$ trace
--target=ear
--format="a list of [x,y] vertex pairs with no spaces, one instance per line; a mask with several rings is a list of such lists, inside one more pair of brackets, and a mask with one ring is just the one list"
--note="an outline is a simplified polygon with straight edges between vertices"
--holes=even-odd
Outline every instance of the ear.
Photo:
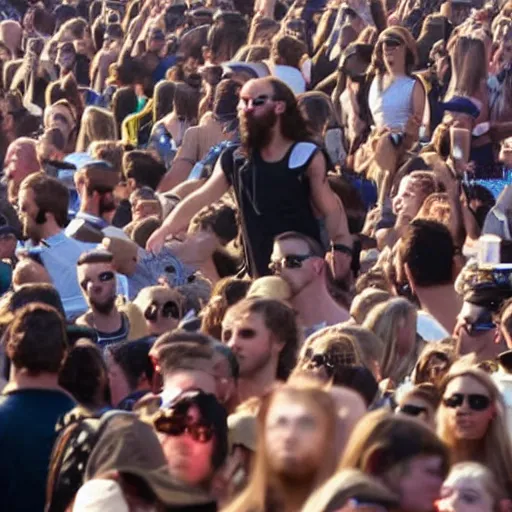
[[282,115],[285,113],[286,109],[286,105],[284,101],[278,101],[275,107],[275,113],[278,115]]
[[128,178],[127,180],[127,184],[130,190],[130,192],[134,191],[136,188],[136,182],[134,178]]
[[411,290],[415,295],[416,293],[414,279],[413,280],[412,274],[409,267],[407,263],[404,263],[404,271],[408,282],[411,288]]
[[326,265],[326,261],[320,258],[315,258],[312,262],[313,268],[316,274],[320,275],[324,270]]

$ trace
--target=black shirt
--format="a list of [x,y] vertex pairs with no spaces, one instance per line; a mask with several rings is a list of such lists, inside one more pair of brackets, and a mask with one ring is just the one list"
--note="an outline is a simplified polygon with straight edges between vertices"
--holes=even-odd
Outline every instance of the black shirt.
[[319,224],[313,213],[310,200],[310,189],[307,170],[316,152],[314,151],[304,164],[298,168],[290,169],[288,164],[291,153],[295,145],[293,144],[282,160],[275,162],[265,162],[258,151],[254,151],[249,159],[242,158],[236,147],[226,149],[221,156],[222,167],[228,181],[234,188],[241,216],[245,253],[249,274],[255,278],[269,273],[268,267],[275,237],[287,231],[296,231],[306,235],[320,242],[320,231]]

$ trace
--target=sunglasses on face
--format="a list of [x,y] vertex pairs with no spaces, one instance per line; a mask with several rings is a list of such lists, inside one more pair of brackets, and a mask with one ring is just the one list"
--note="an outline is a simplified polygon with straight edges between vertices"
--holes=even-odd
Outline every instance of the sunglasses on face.
[[[102,283],[108,282],[114,279],[115,276],[114,272],[110,271],[106,271],[101,273],[97,276],[97,280]],[[94,279],[89,278],[85,278],[84,280],[80,282],[80,285],[82,289],[86,290],[88,286],[93,280]]]
[[214,432],[214,428],[210,425],[198,423],[188,423],[185,417],[170,417],[163,415],[154,420],[154,428],[159,432],[171,436],[177,437],[186,433],[195,441],[199,443],[207,443],[213,438]]
[[464,326],[467,333],[471,336],[475,336],[481,333],[486,332],[495,328],[497,325],[488,318],[479,318],[472,322],[466,319]]
[[241,97],[239,103],[239,108],[241,109],[253,107],[252,108],[263,106],[268,101],[274,101],[271,97],[267,95],[261,95],[254,98],[245,98]]
[[385,39],[383,42],[383,47],[387,49],[395,49],[401,46],[402,46],[402,42],[395,39]]
[[413,404],[404,404],[404,405],[397,408],[397,412],[416,417],[420,415],[421,413],[425,413],[427,412],[427,408],[426,407],[411,405]]
[[481,411],[485,410],[489,407],[491,403],[491,399],[485,395],[479,394],[470,394],[466,395],[461,393],[456,393],[451,396],[447,398],[443,398],[443,403],[446,407],[455,409],[461,407],[463,404],[466,397],[470,408],[475,411]]
[[282,268],[295,269],[301,268],[303,266],[303,262],[312,257],[311,255],[288,255],[279,260],[272,261],[269,265],[269,269],[274,273],[282,269]]
[[156,321],[158,316],[158,312],[161,311],[162,318],[167,318],[180,319],[180,313],[178,305],[173,301],[168,301],[161,306],[157,303],[153,303],[145,310],[144,315],[147,320],[152,321]]

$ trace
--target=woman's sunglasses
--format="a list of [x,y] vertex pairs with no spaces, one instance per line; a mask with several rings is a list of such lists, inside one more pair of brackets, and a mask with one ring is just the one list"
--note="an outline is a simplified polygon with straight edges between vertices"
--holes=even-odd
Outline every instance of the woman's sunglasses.
[[179,319],[181,315],[178,305],[173,301],[168,301],[161,306],[157,303],[153,303],[145,310],[144,315],[147,321],[157,321],[159,311],[161,311],[161,317],[169,319],[167,318]]
[[273,261],[269,264],[269,268],[273,274],[283,268],[293,269],[297,269],[303,267],[303,262],[312,257],[311,255],[287,255],[281,259]]
[[404,404],[396,409],[396,412],[416,417],[423,413],[427,413],[427,409],[426,407],[411,405],[413,404]]
[[[114,272],[110,271],[106,271],[101,273],[97,276],[98,281],[102,283],[108,282],[114,279],[115,275]],[[87,278],[80,282],[80,284],[81,288],[85,290],[87,289],[88,285],[92,280],[91,278]]]
[[245,98],[241,97],[239,103],[239,108],[248,108],[253,107],[251,108],[263,106],[267,101],[271,101],[274,99],[267,95],[261,95],[254,98]]
[[[248,328],[243,328],[238,330],[238,336],[243,339],[252,339],[256,337],[257,333],[254,329]],[[226,343],[230,341],[233,336],[233,332],[231,329],[227,329],[223,331],[222,335],[222,339],[224,343]]]
[[175,437],[183,435],[185,433],[189,434],[194,441],[201,443],[207,443],[213,438],[214,432],[213,426],[199,423],[191,424],[187,422],[186,418],[182,417],[170,416],[163,415],[153,420],[154,427],[158,432]]
[[481,411],[485,410],[489,407],[491,403],[491,399],[485,395],[479,394],[470,394],[466,395],[461,393],[456,393],[451,396],[447,398],[443,398],[443,403],[445,407],[452,408],[458,408],[462,406],[466,397],[470,408],[475,411]]
[[403,43],[400,41],[396,39],[386,39],[383,41],[383,45],[385,48],[394,49],[400,47]]

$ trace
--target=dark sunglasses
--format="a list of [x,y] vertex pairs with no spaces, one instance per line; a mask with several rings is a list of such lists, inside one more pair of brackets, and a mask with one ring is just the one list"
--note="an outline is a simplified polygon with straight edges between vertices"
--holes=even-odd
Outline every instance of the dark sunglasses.
[[470,322],[466,320],[464,327],[466,331],[470,336],[474,336],[479,333],[486,332],[495,328],[496,324],[492,320],[489,315],[485,315],[482,317],[478,317],[474,322]]
[[[238,330],[238,336],[243,339],[253,339],[257,334],[257,332],[253,329],[247,328],[243,328]],[[231,329],[227,329],[223,331],[222,335],[222,339],[225,343],[230,341],[233,335],[233,331]]]
[[307,260],[313,256],[311,255],[288,255],[279,260],[273,261],[269,264],[269,269],[274,273],[282,268],[295,269],[302,268],[303,262]]
[[[108,282],[114,279],[115,275],[114,272],[110,271],[107,271],[100,273],[97,277],[98,280],[103,283]],[[85,290],[90,282],[93,280],[89,278],[87,278],[80,282],[80,284],[81,288]]]
[[485,410],[489,407],[491,403],[491,399],[485,395],[477,394],[471,394],[467,395],[460,393],[456,393],[451,396],[447,398],[443,398],[443,403],[446,407],[451,408],[456,408],[461,407],[464,401],[467,396],[469,406],[472,410],[477,411],[481,411]]
[[404,404],[404,405],[397,408],[397,412],[399,412],[407,415],[416,417],[420,415],[421,413],[425,413],[427,412],[427,408],[426,407],[411,405],[413,404]]
[[254,98],[245,98],[241,97],[240,100],[239,105],[241,108],[256,107],[263,106],[267,101],[271,101],[273,100],[270,96],[266,95],[261,95]]
[[383,42],[383,46],[389,48],[397,48],[401,46],[402,46],[403,43],[400,41],[396,39],[385,39]]
[[170,318],[179,319],[181,315],[178,305],[173,301],[169,301],[160,306],[159,304],[155,303],[150,304],[144,313],[145,318],[150,321],[157,321],[158,313],[161,309],[161,316],[165,318]]
[[208,443],[213,437],[214,433],[214,429],[211,425],[201,424],[202,423],[188,424],[186,418],[173,416],[173,417],[163,415],[153,420],[154,427],[158,432],[175,437],[188,433],[193,440],[200,443]]

